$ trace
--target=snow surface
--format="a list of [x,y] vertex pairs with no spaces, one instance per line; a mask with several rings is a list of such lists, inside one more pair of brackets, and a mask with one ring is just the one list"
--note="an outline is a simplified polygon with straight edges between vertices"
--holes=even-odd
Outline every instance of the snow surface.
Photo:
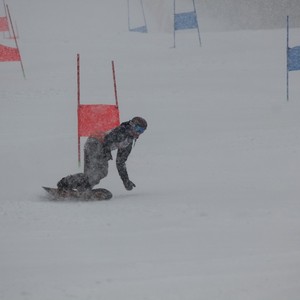
[[[0,154],[0,216],[0,300],[124,299],[137,300],[194,300],[205,299],[282,300],[298,299],[300,292],[300,130],[300,72],[290,72],[290,102],[286,101],[285,29],[223,32],[202,32],[203,47],[199,47],[196,33],[192,30],[177,33],[177,48],[173,50],[173,36],[168,30],[158,30],[154,24],[153,12],[160,16],[169,9],[166,2],[145,5],[148,26],[156,29],[145,34],[127,32],[127,1],[113,0],[66,1],[10,0],[9,5],[20,35],[19,44],[26,74],[24,80],[19,63],[0,63]],[[82,103],[114,103],[111,69],[111,60],[115,61],[122,122],[140,114],[148,120],[149,128],[138,141],[127,164],[130,177],[137,187],[131,193],[125,190],[115,168],[115,161],[111,162],[109,176],[99,185],[113,191],[114,199],[105,202],[51,201],[42,189],[42,185],[55,186],[60,177],[82,170],[77,166],[76,75],[76,53],[81,53]],[[300,44],[300,30],[295,28],[291,30],[291,46]],[[13,41],[2,38],[1,43],[14,46]],[[161,25],[170,19],[161,18]]]

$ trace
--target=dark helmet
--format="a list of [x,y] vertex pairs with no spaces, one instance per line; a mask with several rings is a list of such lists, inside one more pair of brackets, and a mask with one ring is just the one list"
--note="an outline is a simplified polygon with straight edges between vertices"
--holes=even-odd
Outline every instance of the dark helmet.
[[135,117],[129,122],[134,126],[136,125],[142,127],[144,129],[148,128],[147,127],[147,123],[146,120],[141,117]]

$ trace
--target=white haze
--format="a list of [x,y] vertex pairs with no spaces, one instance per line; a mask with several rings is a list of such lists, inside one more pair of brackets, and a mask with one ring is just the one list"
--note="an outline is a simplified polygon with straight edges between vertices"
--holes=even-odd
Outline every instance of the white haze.
[[[232,300],[267,300],[298,299],[300,292],[300,221],[299,217],[300,171],[300,72],[290,73],[290,101],[286,102],[286,44],[285,16],[281,26],[268,30],[221,31],[222,27],[209,28],[216,21],[207,12],[220,11],[220,20],[228,25],[227,11],[216,4],[210,8],[210,2],[196,2],[203,25],[201,29],[203,47],[199,47],[196,31],[177,32],[177,48],[173,50],[173,36],[169,26],[172,15],[172,1],[144,1],[149,34],[130,33],[127,28],[127,2],[122,0],[107,0],[69,1],[7,0],[20,35],[19,44],[26,74],[24,80],[19,63],[1,63],[0,68],[0,244],[0,300],[126,299],[131,300]],[[49,199],[40,186],[54,186],[62,176],[81,171],[77,164],[76,79],[76,53],[81,53],[82,103],[114,103],[110,60],[115,60],[121,117],[122,122],[138,114],[148,119],[149,128],[136,144],[127,164],[129,175],[137,188],[130,192],[125,190],[115,168],[115,160],[110,163],[109,176],[99,185],[112,191],[114,198],[108,202],[54,201]],[[300,45],[300,29],[291,28],[291,45]],[[14,46],[13,41],[1,38],[1,43]],[[187,3],[181,3],[184,10]]]

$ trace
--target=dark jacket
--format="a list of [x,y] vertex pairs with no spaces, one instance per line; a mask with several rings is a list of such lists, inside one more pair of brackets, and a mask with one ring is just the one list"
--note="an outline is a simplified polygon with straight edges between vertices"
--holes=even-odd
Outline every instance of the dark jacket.
[[132,134],[132,128],[129,122],[124,122],[117,127],[107,133],[104,138],[103,142],[104,152],[108,160],[112,158],[111,151],[117,149],[117,153],[116,164],[118,172],[123,182],[129,181],[129,179],[126,167],[126,162],[131,151],[135,138]]

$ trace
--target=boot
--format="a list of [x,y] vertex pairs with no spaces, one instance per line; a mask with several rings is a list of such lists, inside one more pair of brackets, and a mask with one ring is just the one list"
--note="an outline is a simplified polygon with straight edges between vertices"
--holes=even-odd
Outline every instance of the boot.
[[78,173],[80,174],[70,175],[65,177],[60,180],[57,184],[58,189],[62,191],[65,190],[77,190],[80,192],[81,192],[92,189],[91,184],[90,186],[88,178],[85,174],[81,173]]

